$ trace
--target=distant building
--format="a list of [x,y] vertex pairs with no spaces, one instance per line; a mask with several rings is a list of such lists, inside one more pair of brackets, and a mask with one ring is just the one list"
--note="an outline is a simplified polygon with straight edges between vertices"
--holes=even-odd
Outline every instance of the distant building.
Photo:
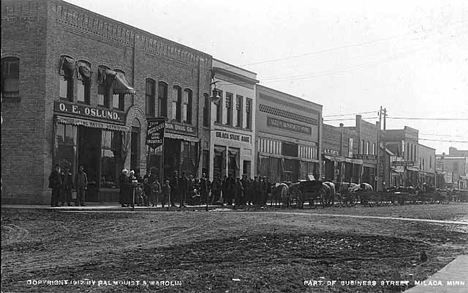
[[418,154],[416,163],[415,164],[419,169],[419,183],[425,183],[431,186],[435,186],[436,180],[436,158],[435,149],[430,147],[425,146],[421,144],[418,144],[418,149],[417,154]]
[[458,149],[450,147],[448,156],[446,153],[436,155],[437,187],[442,188],[468,189],[468,151],[459,150]]

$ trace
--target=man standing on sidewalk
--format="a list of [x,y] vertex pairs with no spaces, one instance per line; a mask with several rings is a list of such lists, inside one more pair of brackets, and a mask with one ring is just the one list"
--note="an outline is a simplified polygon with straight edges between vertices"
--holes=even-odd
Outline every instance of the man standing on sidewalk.
[[53,171],[51,173],[49,177],[49,186],[52,190],[51,201],[51,207],[58,207],[58,203],[59,199],[62,189],[62,177],[60,173],[60,165],[56,164]]
[[84,169],[83,165],[80,165],[79,168],[78,173],[77,173],[75,182],[76,182],[77,197],[76,202],[76,206],[80,205],[84,207],[85,198],[85,194],[87,187],[88,182],[87,175],[84,171]]

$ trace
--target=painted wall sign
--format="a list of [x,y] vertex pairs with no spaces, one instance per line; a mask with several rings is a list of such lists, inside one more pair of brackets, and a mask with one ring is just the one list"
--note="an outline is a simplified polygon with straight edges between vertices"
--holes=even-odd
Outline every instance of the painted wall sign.
[[311,134],[311,128],[309,127],[297,124],[270,117],[267,117],[267,126],[274,127],[306,134]]
[[339,156],[339,151],[337,150],[327,149],[323,149],[322,152],[323,154],[335,156]]
[[410,166],[408,167],[414,166],[414,161],[392,161],[392,166]]
[[54,101],[54,111],[71,115],[92,118],[96,118],[111,121],[125,123],[125,114],[114,111],[108,109],[96,108],[85,105],[65,103],[58,101]]
[[168,122],[166,122],[166,130],[170,132],[176,132],[188,134],[194,134],[195,132],[194,128],[191,126],[176,124]]
[[353,158],[358,159],[372,160],[376,160],[377,158],[377,156],[376,155],[360,154],[355,154],[354,153]]
[[251,142],[250,136],[247,136],[233,133],[218,131],[216,131],[216,135],[215,133],[216,138],[221,138],[231,140],[239,141],[249,143]]

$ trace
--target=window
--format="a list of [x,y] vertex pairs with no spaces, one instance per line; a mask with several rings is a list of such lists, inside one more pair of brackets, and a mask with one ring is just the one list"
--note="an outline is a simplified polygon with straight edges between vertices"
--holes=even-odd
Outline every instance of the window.
[[242,119],[243,118],[242,116],[243,98],[242,96],[237,95],[236,100],[236,107],[237,121],[236,125],[237,127],[241,127],[243,126]]
[[376,144],[374,143],[372,143],[372,155],[376,155]]
[[209,122],[210,114],[209,116],[210,104],[210,99],[209,95],[205,93],[204,96],[203,116],[203,126],[209,126]]
[[177,121],[178,122],[182,122],[181,116],[182,112],[182,95],[181,88],[177,86],[174,86],[173,88],[172,103],[172,119]]
[[146,115],[150,117],[155,117],[155,81],[151,79],[146,79],[146,90],[145,94],[146,108]]
[[1,75],[2,95],[5,97],[19,97],[19,59],[12,57],[2,58],[1,65]]
[[109,70],[108,68],[103,66],[99,66],[98,71],[98,104],[99,106],[103,106],[107,108],[110,106],[110,88],[109,88],[112,82],[106,75],[106,71]]
[[102,130],[101,137],[101,167],[100,186],[104,188],[110,188],[116,186],[117,178],[120,170],[119,163],[120,165],[121,136],[121,132],[115,131]]
[[183,120],[185,123],[192,124],[192,110],[193,106],[192,105],[193,101],[192,96],[192,91],[189,89],[185,89],[184,92],[184,97],[183,116]]
[[352,158],[353,156],[353,138],[349,138],[348,145],[348,157]]
[[73,102],[73,93],[74,85],[73,81],[75,70],[75,61],[71,57],[65,56],[61,56],[60,61],[59,72],[60,76],[59,81],[59,94],[60,98]]
[[167,106],[168,92],[168,88],[167,84],[163,82],[159,82],[158,85],[158,113],[159,117],[167,117]]
[[282,145],[282,150],[281,154],[286,156],[297,157],[298,157],[298,145],[296,144],[289,143],[283,142]]
[[218,93],[220,97],[220,99],[216,105],[216,118],[215,122],[220,123],[222,123],[222,114],[223,96],[223,92],[220,90],[218,90]]
[[114,78],[114,82],[112,84],[112,94],[113,92],[112,98],[113,108],[116,109],[123,111],[124,110],[125,94],[125,93],[120,91],[116,89],[117,85],[116,83],[118,80],[118,76],[116,75],[120,73],[124,78],[125,74],[121,71],[115,70],[116,74]]
[[226,115],[227,113],[226,118],[227,118],[226,123],[228,125],[233,125],[232,117],[233,115],[233,108],[232,106],[233,94],[229,93],[226,93]]
[[246,110],[245,108],[246,114],[246,128],[248,129],[252,129],[252,99],[247,98],[246,101]]
[[69,167],[71,172],[74,172],[76,165],[77,126],[57,123],[55,132],[56,130],[55,146],[55,153],[54,162],[60,164],[61,168]]
[[360,154],[365,154],[365,150],[364,149],[365,145],[364,140],[361,140],[361,143]]
[[77,76],[79,81],[77,83],[77,101],[81,103],[90,104],[90,96],[91,74],[91,69],[90,64],[85,61],[79,61],[78,64],[78,76]]

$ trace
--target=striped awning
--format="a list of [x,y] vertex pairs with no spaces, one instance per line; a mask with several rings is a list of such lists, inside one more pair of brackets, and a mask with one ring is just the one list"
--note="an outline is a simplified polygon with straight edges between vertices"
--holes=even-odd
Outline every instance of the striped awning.
[[56,122],[62,124],[67,124],[71,125],[82,126],[92,128],[97,128],[116,131],[123,131],[125,132],[130,130],[130,128],[126,126],[107,123],[95,121],[76,118],[66,117],[60,116],[56,116]]

